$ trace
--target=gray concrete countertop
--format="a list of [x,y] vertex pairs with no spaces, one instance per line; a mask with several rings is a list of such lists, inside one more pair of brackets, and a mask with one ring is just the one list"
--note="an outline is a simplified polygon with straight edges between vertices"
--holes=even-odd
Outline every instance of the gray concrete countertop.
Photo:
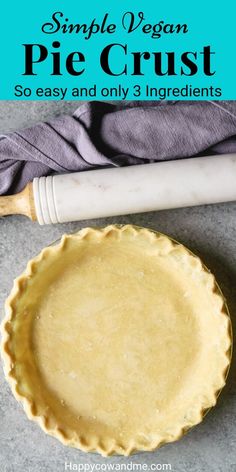
[[[45,435],[37,425],[27,419],[21,407],[13,397],[9,387],[0,368],[0,472],[63,472],[67,470],[79,470],[82,464],[113,464],[117,467],[121,464],[145,464],[149,467],[160,464],[171,464],[172,472],[236,472],[236,377],[235,373],[236,359],[235,353],[227,384],[216,406],[207,416],[203,422],[177,443],[170,444],[153,453],[139,453],[128,458],[116,457],[105,459],[95,454],[86,454],[63,446],[57,440]],[[130,223],[146,226],[163,232],[182,242],[199,255],[215,275],[228,301],[234,327],[236,322],[236,203],[217,205],[133,215],[99,220],[100,225],[111,223]],[[87,225],[96,225],[98,222],[93,220],[84,222],[42,227],[23,217],[9,217],[0,219],[0,293],[1,317],[3,317],[3,303],[12,286],[13,279],[25,268],[27,261],[44,247],[61,236],[64,232],[71,232]],[[0,133],[26,126],[59,113],[72,111],[78,106],[78,102],[13,102],[1,101],[0,106]]]

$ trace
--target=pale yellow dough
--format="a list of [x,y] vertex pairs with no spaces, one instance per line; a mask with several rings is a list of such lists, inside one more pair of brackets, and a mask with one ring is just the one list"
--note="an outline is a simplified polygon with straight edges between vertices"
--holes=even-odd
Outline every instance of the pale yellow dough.
[[214,278],[194,255],[181,245],[160,234],[128,225],[122,227],[110,226],[104,229],[87,229],[70,236],[64,236],[60,244],[47,248],[28,264],[26,272],[17,279],[6,305],[7,315],[3,325],[3,353],[6,373],[16,397],[22,401],[28,416],[38,421],[45,431],[57,437],[64,443],[89,451],[97,451],[105,455],[115,453],[128,454],[136,450],[152,450],[164,443],[177,439],[190,427],[200,422],[205,411],[215,404],[218,393],[224,384],[230,361],[231,341],[231,327],[226,305]]

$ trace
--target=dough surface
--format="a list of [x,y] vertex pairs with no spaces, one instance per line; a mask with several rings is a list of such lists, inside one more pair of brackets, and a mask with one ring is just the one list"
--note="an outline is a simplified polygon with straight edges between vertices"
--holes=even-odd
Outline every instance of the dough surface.
[[225,303],[212,275],[206,270],[200,261],[183,247],[163,235],[131,226],[117,227],[111,226],[101,230],[86,229],[76,234],[64,237],[61,244],[47,248],[29,264],[27,272],[21,276],[9,303],[11,315],[8,349],[12,354],[13,364],[10,375],[17,380],[17,395],[28,400],[30,416],[39,419],[43,428],[67,444],[87,450],[96,450],[105,455],[115,452],[126,454],[139,449],[151,450],[163,443],[177,439],[189,428],[201,421],[205,411],[215,404],[217,393],[223,387],[229,363],[230,339],[230,323]]

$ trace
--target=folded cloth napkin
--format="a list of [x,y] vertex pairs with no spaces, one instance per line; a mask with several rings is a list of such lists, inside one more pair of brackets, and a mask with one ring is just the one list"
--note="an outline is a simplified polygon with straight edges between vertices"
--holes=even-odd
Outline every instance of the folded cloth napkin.
[[218,154],[236,152],[236,101],[223,101],[219,102],[125,102],[116,104],[97,102],[93,102],[80,106],[72,116],[64,115],[22,130],[0,136],[0,195],[14,193],[23,189],[25,185],[35,177],[57,173],[71,172],[107,166],[120,166],[181,158],[206,154]]

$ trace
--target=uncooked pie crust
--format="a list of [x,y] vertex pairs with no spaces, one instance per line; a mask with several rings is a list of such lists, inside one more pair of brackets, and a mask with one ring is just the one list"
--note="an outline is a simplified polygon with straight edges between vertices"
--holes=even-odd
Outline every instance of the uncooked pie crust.
[[227,376],[231,355],[231,325],[225,301],[213,276],[202,264],[200,260],[184,247],[162,234],[129,225],[123,226],[111,226],[101,229],[86,228],[73,235],[65,235],[59,244],[46,248],[28,264],[26,271],[15,280],[13,289],[6,303],[6,317],[2,326],[2,351],[6,376],[17,400],[21,401],[28,417],[38,422],[45,432],[57,438],[65,444],[87,451],[96,451],[103,455],[120,454],[128,455],[137,450],[153,450],[165,443],[177,440],[190,428],[200,422],[208,409],[214,405]]

